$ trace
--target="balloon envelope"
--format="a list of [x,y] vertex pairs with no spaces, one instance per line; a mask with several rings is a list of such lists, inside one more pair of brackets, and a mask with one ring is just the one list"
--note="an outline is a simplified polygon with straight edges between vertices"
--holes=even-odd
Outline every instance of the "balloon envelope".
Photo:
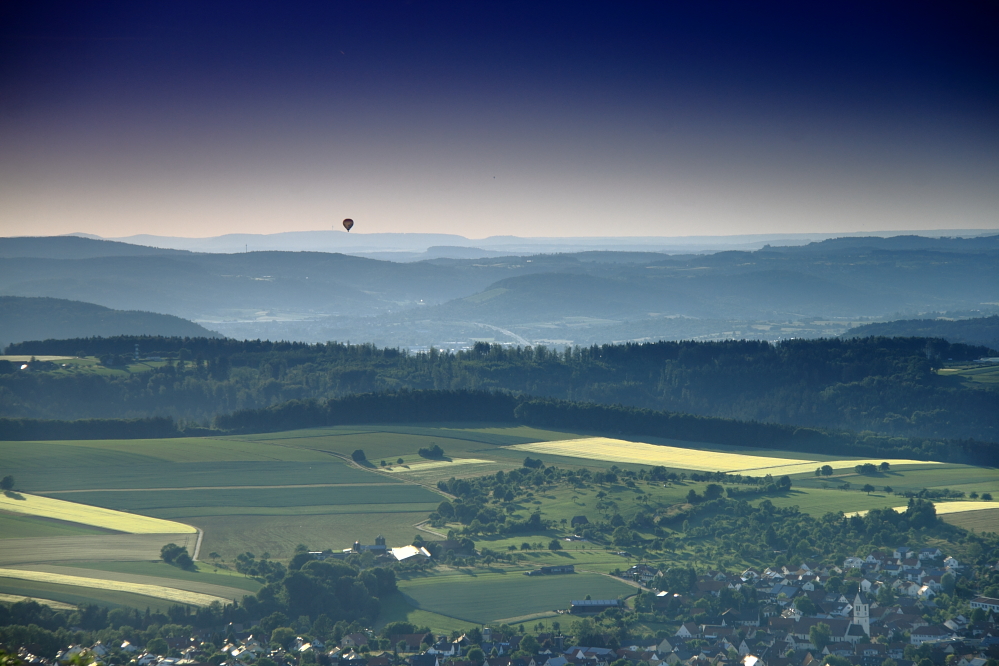
[[349,232],[354,224],[353,220],[349,218],[343,220],[343,225],[345,229]]

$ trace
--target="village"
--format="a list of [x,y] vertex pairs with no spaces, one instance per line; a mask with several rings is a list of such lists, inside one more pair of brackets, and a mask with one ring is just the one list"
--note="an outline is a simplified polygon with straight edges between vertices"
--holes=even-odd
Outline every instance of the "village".
[[[572,624],[564,628],[559,621],[535,624],[536,634],[519,627],[477,627],[443,636],[427,631],[392,633],[401,623],[390,624],[379,635],[368,629],[322,638],[295,634],[285,627],[268,631],[260,623],[238,624],[184,638],[153,639],[143,649],[126,641],[118,645],[69,646],[50,661],[34,655],[25,647],[17,655],[24,664],[175,666],[209,664],[213,666],[294,666],[306,664],[360,666],[770,666],[995,666],[999,655],[999,599],[979,596],[970,599],[969,612],[940,620],[934,597],[953,593],[963,574],[962,564],[937,548],[897,548],[844,559],[840,567],[810,563],[733,574],[717,571],[701,573],[687,590],[660,589],[667,578],[661,569],[643,562],[614,574],[641,585],[641,591],[629,599],[570,599],[560,618]],[[675,629],[656,631],[655,640],[620,646],[612,633],[601,633],[601,628],[629,614],[649,619],[670,616],[686,620],[672,623]],[[573,566],[539,568],[527,575],[573,575]],[[357,544],[346,553],[367,549]],[[713,615],[707,610],[725,607]]]

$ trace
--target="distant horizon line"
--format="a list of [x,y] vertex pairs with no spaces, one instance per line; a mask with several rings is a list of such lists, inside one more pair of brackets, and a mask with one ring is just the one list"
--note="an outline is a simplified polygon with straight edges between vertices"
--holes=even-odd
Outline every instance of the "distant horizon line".
[[754,239],[790,237],[794,238],[879,237],[892,237],[913,235],[931,237],[974,237],[995,234],[999,234],[999,228],[947,229],[924,229],[855,231],[773,232],[734,234],[663,235],[549,236],[495,235],[475,238],[454,233],[436,232],[359,232],[349,233],[335,229],[308,229],[274,232],[233,232],[208,236],[188,236],[139,233],[122,236],[103,236],[86,232],[75,232],[42,236],[4,236],[9,238],[24,237],[80,237],[101,240],[123,241],[134,238],[175,239],[202,241],[242,236],[253,237],[267,237],[322,233],[338,234],[345,237],[428,236],[455,237],[468,241],[484,241],[506,239],[533,241],[561,241],[578,240],[609,241],[620,240],[625,242],[649,239],[677,240],[730,239],[750,238]]

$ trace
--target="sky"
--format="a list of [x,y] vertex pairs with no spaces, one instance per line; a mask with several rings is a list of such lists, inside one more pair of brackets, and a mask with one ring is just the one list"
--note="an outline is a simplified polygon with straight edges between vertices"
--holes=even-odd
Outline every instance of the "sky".
[[992,2],[938,3],[904,2],[437,2],[28,2],[0,3],[0,235],[47,235],[84,232],[110,237],[146,234],[193,237],[338,228],[343,217],[355,219],[354,233],[433,232],[468,236],[667,236],[920,229],[999,229],[999,43],[990,32],[997,10]]

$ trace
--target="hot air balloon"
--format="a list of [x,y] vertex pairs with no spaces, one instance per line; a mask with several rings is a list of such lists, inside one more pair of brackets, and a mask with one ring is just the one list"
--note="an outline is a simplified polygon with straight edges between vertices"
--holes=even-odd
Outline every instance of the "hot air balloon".
[[342,224],[347,231],[348,233],[350,231],[354,224],[353,220],[349,218],[345,218],[347,219],[344,219]]

